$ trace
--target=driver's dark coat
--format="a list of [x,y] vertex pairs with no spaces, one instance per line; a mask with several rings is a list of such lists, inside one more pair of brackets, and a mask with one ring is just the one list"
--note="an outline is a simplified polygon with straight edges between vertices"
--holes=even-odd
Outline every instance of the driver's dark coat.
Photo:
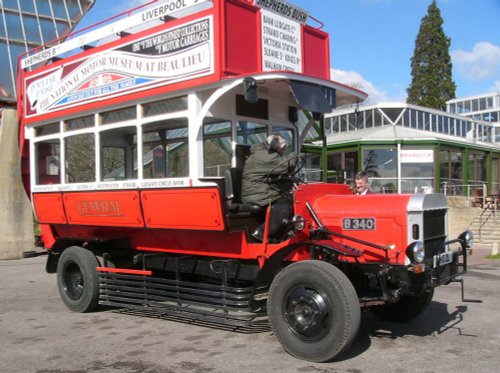
[[277,175],[287,173],[289,166],[288,160],[295,157],[294,153],[287,156],[282,156],[274,150],[270,150],[267,144],[254,144],[251,148],[249,157],[246,161],[243,171],[241,198],[243,204],[252,204],[260,206],[266,206],[279,198],[283,193],[275,186],[269,185],[267,178],[272,175]]

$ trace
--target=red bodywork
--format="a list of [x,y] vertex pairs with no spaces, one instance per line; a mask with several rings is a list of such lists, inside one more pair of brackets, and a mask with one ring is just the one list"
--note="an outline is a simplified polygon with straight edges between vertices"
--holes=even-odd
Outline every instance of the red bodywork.
[[[82,241],[126,239],[134,250],[190,254],[243,259],[268,258],[282,247],[309,239],[306,233],[300,233],[295,237],[282,243],[265,245],[249,243],[244,230],[229,232],[222,205],[223,201],[217,188],[190,188],[184,189],[153,190],[120,192],[115,191],[48,194],[38,194],[34,196],[36,212],[42,227],[42,233],[47,246],[61,238],[77,238]],[[309,202],[325,227],[334,232],[341,233],[385,247],[392,243],[398,249],[390,251],[389,257],[393,263],[403,264],[404,258],[401,254],[407,246],[407,206],[410,195],[391,196],[391,207],[387,207],[387,196],[379,195],[354,196],[346,185],[334,184],[303,184],[295,192],[295,213],[304,216],[309,223],[309,228],[317,228],[306,207],[306,202]],[[343,231],[341,219],[345,218],[376,217],[376,229]],[[356,260],[362,262],[382,262],[386,259],[383,251],[374,249],[339,238],[335,240],[363,251],[364,255]],[[298,260],[307,257],[309,253],[299,251],[291,260]],[[390,243],[386,237],[391,237]]]
[[[235,78],[270,71],[263,67],[263,40],[260,8],[244,0],[214,0],[210,8],[188,16],[166,22],[157,26],[81,52],[75,55],[31,71],[20,69],[19,80],[20,85],[18,102],[21,127],[21,150],[23,158],[23,173],[26,190],[30,191],[28,159],[28,146],[25,146],[24,129],[28,126],[97,111],[164,96],[170,92],[179,94],[192,90],[197,90]],[[74,239],[81,241],[127,239],[132,249],[252,259],[267,257],[284,245],[267,245],[249,244],[244,231],[229,231],[225,215],[223,190],[216,187],[193,187],[190,179],[188,187],[159,189],[95,190],[93,186],[82,190],[34,191],[32,197],[34,208],[39,221],[45,246],[50,249],[60,239]],[[101,94],[90,98],[74,95],[75,100],[56,101],[70,90],[77,92],[90,88],[92,68],[98,71],[101,65],[121,60],[104,57],[109,53],[138,48],[153,36],[180,28],[184,25],[207,25],[212,44],[207,57],[211,68],[196,75],[175,80],[155,80],[150,84],[140,85],[133,89]],[[329,35],[319,29],[299,23],[302,51],[302,75],[326,80],[330,79]],[[343,186],[307,186],[297,192],[298,197],[304,195],[321,209],[329,209],[330,202],[315,198],[327,190],[334,194],[352,194]],[[50,78],[59,85],[57,90],[41,95],[41,85],[50,88]],[[47,186],[58,182],[54,177],[45,175],[38,181]],[[299,200],[296,204],[297,212],[304,212],[304,204]],[[113,80],[120,75],[111,71],[107,78]],[[45,167],[44,161],[37,164],[42,174]],[[343,203],[341,198],[333,204]],[[330,215],[324,212],[328,220]],[[38,89],[40,94],[33,94]]]

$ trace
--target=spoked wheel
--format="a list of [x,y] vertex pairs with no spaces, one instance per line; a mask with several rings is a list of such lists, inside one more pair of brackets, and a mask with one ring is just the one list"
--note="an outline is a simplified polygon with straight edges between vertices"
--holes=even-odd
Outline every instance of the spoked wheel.
[[78,312],[86,312],[94,310],[98,306],[99,288],[99,282],[96,267],[99,265],[97,259],[93,253],[81,247],[69,247],[62,253],[57,266],[57,280],[59,292],[66,306],[73,311]]
[[330,360],[346,351],[356,336],[360,322],[360,309],[357,295],[352,285],[348,279],[339,269],[328,263],[319,261],[304,261],[292,264],[286,268],[276,277],[271,286],[268,301],[268,313],[272,329],[285,350],[293,356],[306,360],[316,362],[322,362]]
[[371,308],[371,312],[380,319],[386,321],[402,323],[407,322],[417,317],[427,309],[432,300],[434,292],[434,288],[426,289],[423,294],[417,297],[409,296],[408,295],[404,296],[397,302],[383,305]]

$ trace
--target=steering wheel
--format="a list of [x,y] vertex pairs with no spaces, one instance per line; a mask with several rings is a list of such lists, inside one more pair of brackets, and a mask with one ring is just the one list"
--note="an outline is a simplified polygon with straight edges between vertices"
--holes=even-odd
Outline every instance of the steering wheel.
[[[285,159],[278,164],[267,174],[265,179],[267,183],[272,184],[279,182],[283,182],[287,181],[296,184],[301,184],[306,183],[298,176],[305,165],[305,158],[303,154],[298,154],[290,158]],[[294,169],[291,171],[289,166],[288,171],[277,175],[275,175],[275,171],[284,164],[295,160],[296,161]]]

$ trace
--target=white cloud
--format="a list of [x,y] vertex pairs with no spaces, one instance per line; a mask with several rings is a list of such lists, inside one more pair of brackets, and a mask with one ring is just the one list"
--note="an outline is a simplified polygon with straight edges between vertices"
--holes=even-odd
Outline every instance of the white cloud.
[[368,97],[365,103],[375,103],[387,101],[392,101],[388,96],[387,92],[381,90],[376,87],[370,82],[357,72],[353,71],[347,71],[335,69],[331,69],[331,79],[334,81],[359,89],[367,93]]
[[458,74],[468,80],[474,81],[492,78],[496,79],[500,77],[500,46],[487,42],[477,42],[471,51],[466,51],[459,49],[450,53],[452,57],[453,65],[457,70]]

